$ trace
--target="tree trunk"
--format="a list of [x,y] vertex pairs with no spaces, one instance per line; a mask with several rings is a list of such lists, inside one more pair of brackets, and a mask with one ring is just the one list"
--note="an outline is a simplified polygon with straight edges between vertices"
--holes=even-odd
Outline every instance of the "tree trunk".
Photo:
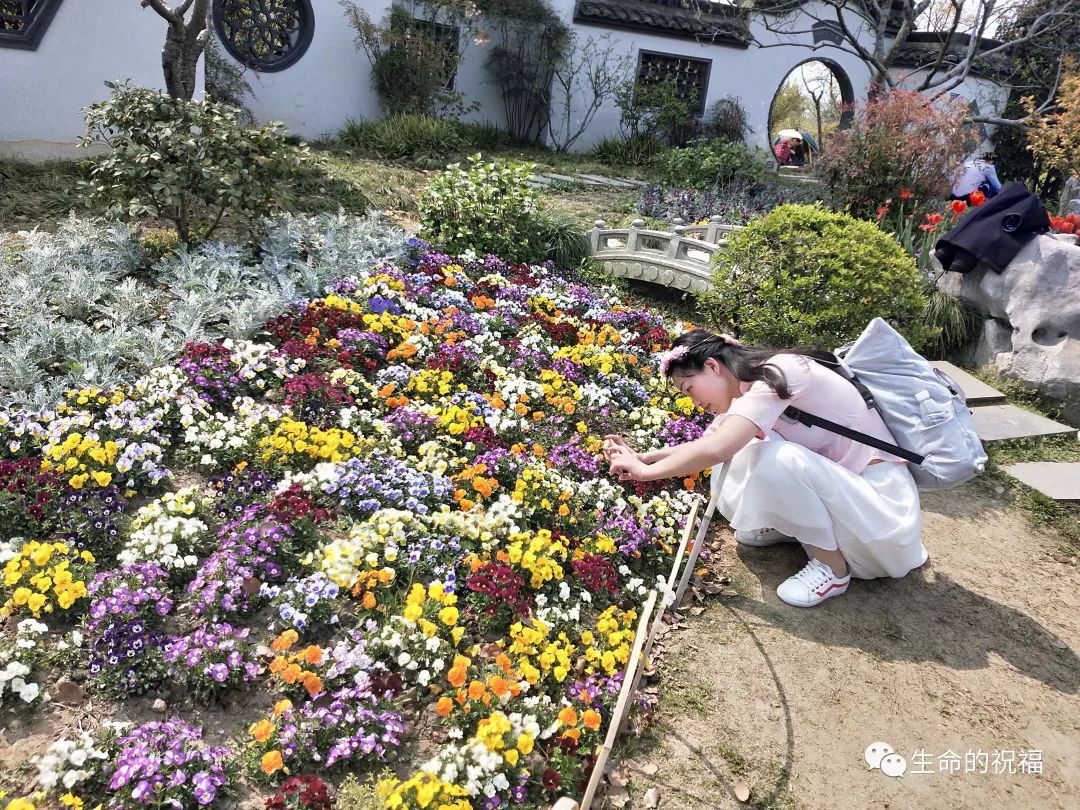
[[210,33],[206,27],[208,0],[196,0],[190,21],[178,14],[170,18],[165,44],[162,50],[162,64],[167,92],[171,97],[184,100],[192,100],[196,89],[198,62],[206,46]]

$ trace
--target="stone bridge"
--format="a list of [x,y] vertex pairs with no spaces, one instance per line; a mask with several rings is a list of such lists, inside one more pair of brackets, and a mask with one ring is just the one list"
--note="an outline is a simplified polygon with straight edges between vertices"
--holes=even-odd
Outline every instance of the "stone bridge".
[[642,219],[634,220],[629,228],[608,228],[604,220],[597,220],[589,233],[590,255],[613,275],[656,283],[697,294],[712,288],[713,259],[716,252],[725,245],[727,234],[743,227],[723,224],[719,216],[712,216],[708,224],[690,225],[675,217],[670,231],[645,229]]

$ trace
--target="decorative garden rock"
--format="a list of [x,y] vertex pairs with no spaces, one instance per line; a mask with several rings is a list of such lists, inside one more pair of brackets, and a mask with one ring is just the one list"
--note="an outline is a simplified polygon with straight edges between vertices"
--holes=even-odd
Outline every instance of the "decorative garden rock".
[[1066,181],[1061,198],[1059,208],[1059,215],[1066,216],[1071,213],[1076,213],[1080,214],[1080,177],[1074,177]]
[[984,328],[971,358],[976,365],[993,364],[1002,373],[1016,378],[1034,387],[1049,398],[1064,403],[1063,418],[1071,424],[1080,424],[1080,247],[1049,236],[1039,236],[1023,247],[1003,273],[999,274],[980,266],[966,275],[948,274],[948,288],[955,294],[973,304],[984,316]]

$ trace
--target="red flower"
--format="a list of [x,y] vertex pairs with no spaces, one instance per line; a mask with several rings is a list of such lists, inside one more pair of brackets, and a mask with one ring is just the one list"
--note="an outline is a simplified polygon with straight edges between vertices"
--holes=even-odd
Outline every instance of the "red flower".
[[953,200],[951,207],[954,215],[958,215],[963,213],[967,207],[967,203],[962,200]]
[[974,190],[969,196],[970,203],[974,206],[978,206],[982,204],[986,201],[986,195],[980,190]]
[[932,225],[936,225],[943,221],[944,217],[942,214],[934,212],[935,213],[927,213],[926,218],[927,224]]
[[1065,218],[1067,222],[1072,223],[1075,227],[1080,225],[1080,214],[1074,213],[1069,213]]
[[1059,229],[1061,233],[1071,234],[1075,231],[1075,226],[1071,222],[1065,221]]
[[877,210],[877,217],[876,215],[877,220],[881,220],[885,216],[889,209],[889,205],[881,205]]
[[915,196],[912,191],[908,189],[901,189],[899,193],[899,199],[911,199]]
[[558,787],[561,780],[560,774],[556,771],[548,767],[544,772],[542,776],[542,783],[545,789],[549,791],[555,791]]

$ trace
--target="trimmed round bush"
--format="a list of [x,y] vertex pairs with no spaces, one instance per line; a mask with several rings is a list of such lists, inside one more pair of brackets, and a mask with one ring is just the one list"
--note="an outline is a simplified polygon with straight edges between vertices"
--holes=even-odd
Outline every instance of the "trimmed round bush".
[[783,347],[815,345],[833,348],[855,339],[874,316],[884,317],[917,348],[925,346],[934,335],[923,321],[926,304],[925,283],[912,257],[873,223],[826,210],[816,205],[783,205],[733,235],[717,257],[713,280],[714,288],[698,297],[700,306],[715,327],[734,330],[746,343]]

